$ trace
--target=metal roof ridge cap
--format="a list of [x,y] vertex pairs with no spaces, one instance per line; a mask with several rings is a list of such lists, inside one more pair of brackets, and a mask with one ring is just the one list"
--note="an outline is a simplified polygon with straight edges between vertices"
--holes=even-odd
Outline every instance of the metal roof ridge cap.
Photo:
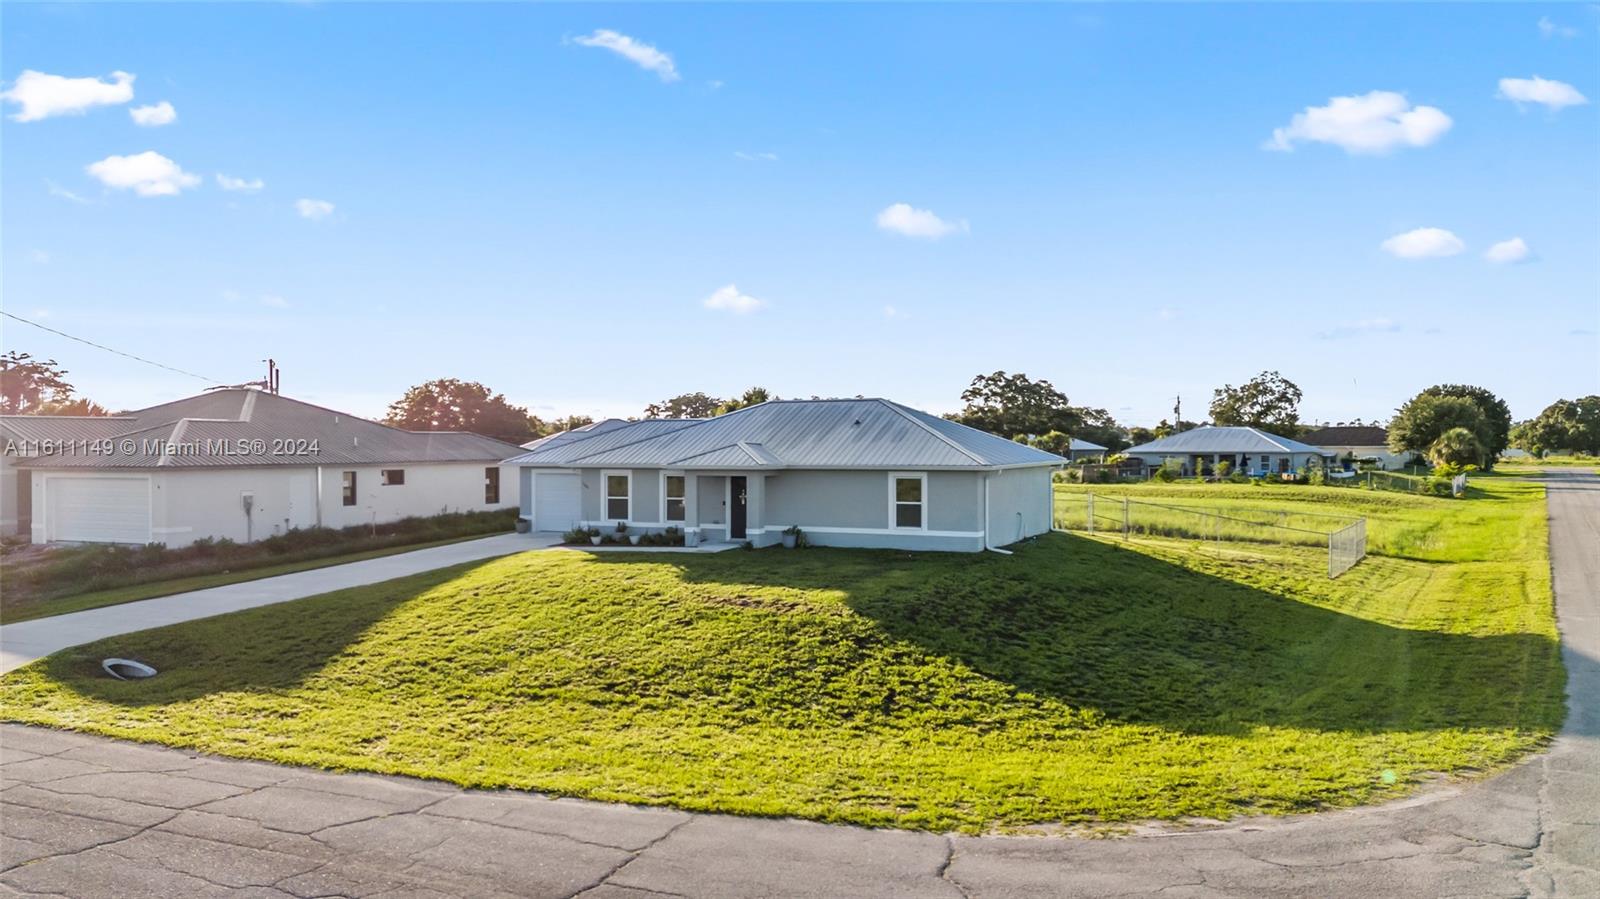
[[156,467],[165,467],[170,459],[170,451],[172,447],[180,442],[180,438],[186,430],[190,420],[185,418],[177,421],[169,440],[162,445],[162,451],[160,459],[156,463]]
[[1257,435],[1285,452],[1292,453],[1296,451],[1281,442],[1276,436],[1255,427],[1249,425],[1248,429]]
[[898,404],[883,398],[873,400],[892,410],[914,424],[969,458],[975,463],[981,466],[994,464],[984,460],[946,436],[941,434],[929,425],[903,409]]

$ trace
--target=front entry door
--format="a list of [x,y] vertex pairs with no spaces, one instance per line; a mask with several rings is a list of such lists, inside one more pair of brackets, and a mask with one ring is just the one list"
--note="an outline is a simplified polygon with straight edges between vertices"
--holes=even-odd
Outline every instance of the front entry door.
[[747,512],[747,480],[745,476],[730,477],[730,539],[742,539],[746,538]]

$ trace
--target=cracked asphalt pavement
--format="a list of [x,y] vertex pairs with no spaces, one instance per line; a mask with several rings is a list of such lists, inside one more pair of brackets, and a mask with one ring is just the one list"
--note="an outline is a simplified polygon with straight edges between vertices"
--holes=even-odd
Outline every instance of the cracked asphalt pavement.
[[1600,477],[1565,471],[1549,475],[1553,567],[1569,686],[1569,721],[1549,750],[1491,779],[1437,788],[1397,804],[1278,819],[1251,819],[1211,828],[1156,830],[1125,838],[974,837],[854,828],[790,820],[754,819],[550,798],[527,793],[474,791],[397,777],[330,773],[215,757],[17,725],[0,725],[0,895],[106,896],[361,897],[519,896],[636,899],[665,896],[930,897],[1289,896],[1600,897]]

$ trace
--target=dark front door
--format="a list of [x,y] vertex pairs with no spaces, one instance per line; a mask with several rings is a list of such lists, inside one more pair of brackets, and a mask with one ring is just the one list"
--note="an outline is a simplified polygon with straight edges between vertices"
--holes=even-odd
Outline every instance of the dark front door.
[[746,477],[730,477],[730,539],[744,539],[746,535],[747,513],[746,499],[747,481]]

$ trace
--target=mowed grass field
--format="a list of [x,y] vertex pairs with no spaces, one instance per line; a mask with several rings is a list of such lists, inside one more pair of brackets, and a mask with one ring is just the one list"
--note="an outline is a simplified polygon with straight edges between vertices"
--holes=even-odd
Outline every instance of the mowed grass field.
[[[1553,621],[1542,488],[1487,477],[1469,502],[1307,487],[1282,490],[1279,501],[1369,515],[1384,551],[1330,581],[1314,547],[1243,546],[1223,553],[1190,541],[1051,534],[1006,556],[783,549],[703,555],[535,552],[132,635],[58,654],[0,679],[0,717],[245,757],[437,778],[469,786],[523,788],[579,797],[875,825],[983,831],[1059,822],[1095,825],[1144,819],[1296,812],[1391,798],[1442,772],[1480,772],[1509,762],[1546,742],[1562,721],[1562,676]],[[114,682],[97,673],[97,660],[113,652],[147,660],[163,671],[149,682]],[[1188,500],[1255,504],[1260,488],[1178,488]]]

